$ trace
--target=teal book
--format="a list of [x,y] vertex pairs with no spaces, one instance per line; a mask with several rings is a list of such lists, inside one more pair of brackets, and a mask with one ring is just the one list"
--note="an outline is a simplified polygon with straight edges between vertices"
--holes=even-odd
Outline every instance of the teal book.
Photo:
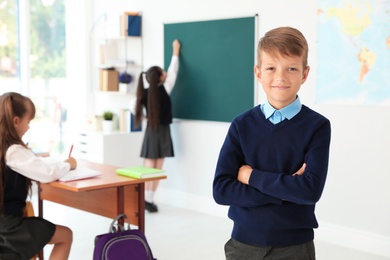
[[166,176],[165,171],[161,169],[152,168],[141,166],[137,166],[139,167],[134,167],[120,168],[116,170],[116,174],[125,176],[138,179],[144,179],[151,178],[162,177]]

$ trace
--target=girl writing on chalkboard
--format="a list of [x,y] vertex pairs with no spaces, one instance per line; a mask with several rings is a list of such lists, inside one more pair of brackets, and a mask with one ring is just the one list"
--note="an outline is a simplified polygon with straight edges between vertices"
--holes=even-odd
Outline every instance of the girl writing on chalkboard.
[[64,175],[71,169],[77,168],[77,161],[71,157],[62,162],[45,162],[43,158],[37,157],[22,140],[23,135],[28,131],[30,122],[35,116],[35,107],[31,99],[15,92],[10,92],[0,95],[0,259],[30,259],[40,251],[47,244],[54,245],[49,259],[68,259],[72,242],[72,231],[67,227],[54,224],[40,217],[25,217],[24,211],[26,198],[31,190],[32,180],[44,183],[56,180]]
[[[141,151],[141,157],[145,158],[144,166],[160,169],[163,167],[164,157],[174,157],[174,151],[170,131],[170,125],[172,122],[172,115],[170,95],[176,80],[179,67],[179,57],[181,45],[178,40],[173,40],[173,51],[170,65],[166,73],[160,66],[153,66],[145,72],[142,72],[139,78],[137,90],[137,98],[135,108],[135,123],[138,127],[142,122],[144,107],[146,110],[147,125]],[[145,208],[150,212],[157,212],[158,208],[154,201],[154,194],[158,185],[158,181],[146,182],[145,193]],[[143,75],[150,86],[148,88],[144,88]]]

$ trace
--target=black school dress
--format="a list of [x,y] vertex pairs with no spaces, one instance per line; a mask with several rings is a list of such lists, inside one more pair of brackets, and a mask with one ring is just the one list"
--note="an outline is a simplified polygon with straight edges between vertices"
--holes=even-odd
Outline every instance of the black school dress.
[[56,225],[44,219],[37,217],[23,217],[26,199],[28,194],[26,177],[18,173],[7,167],[7,171],[3,178],[4,188],[4,206],[0,216],[0,259],[19,259],[24,260],[30,259],[40,251],[51,239],[55,232]]

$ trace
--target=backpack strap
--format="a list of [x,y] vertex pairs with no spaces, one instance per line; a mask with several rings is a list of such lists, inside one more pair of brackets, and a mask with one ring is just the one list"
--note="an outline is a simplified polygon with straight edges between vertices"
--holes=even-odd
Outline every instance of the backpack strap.
[[[128,216],[122,213],[118,215],[113,219],[113,220],[110,225],[108,233],[114,233],[118,231],[122,231],[126,230],[124,226],[118,224],[118,220],[122,218],[124,218],[124,220],[128,220]],[[127,230],[130,230],[130,224],[128,224]]]

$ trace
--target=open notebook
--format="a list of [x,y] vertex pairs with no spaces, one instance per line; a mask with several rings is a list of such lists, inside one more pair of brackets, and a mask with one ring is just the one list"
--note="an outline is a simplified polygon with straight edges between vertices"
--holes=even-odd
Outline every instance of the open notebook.
[[101,173],[99,172],[88,168],[78,167],[77,169],[71,170],[61,178],[58,180],[62,182],[66,182],[73,181],[83,179],[95,177],[100,175]]

